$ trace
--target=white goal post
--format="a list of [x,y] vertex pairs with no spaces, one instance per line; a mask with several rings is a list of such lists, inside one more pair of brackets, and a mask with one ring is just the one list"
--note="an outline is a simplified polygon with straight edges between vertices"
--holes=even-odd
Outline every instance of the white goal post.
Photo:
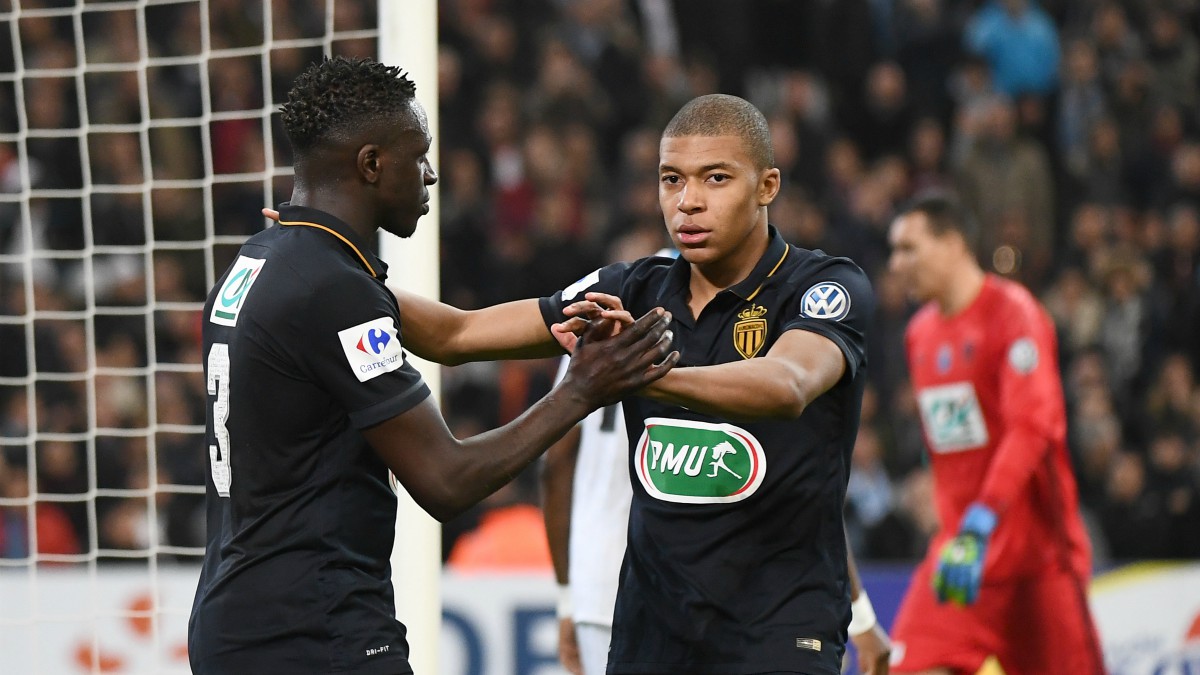
[[[187,673],[186,626],[203,546],[204,428],[194,400],[202,385],[198,321],[205,294],[246,237],[266,225],[256,209],[288,197],[292,172],[277,113],[292,77],[320,55],[374,56],[411,72],[437,140],[437,0],[0,0],[0,672],[57,673]],[[437,673],[440,618],[440,530],[437,523],[402,494],[392,571],[417,673]],[[437,297],[437,190],[413,240],[381,242],[381,255],[393,265],[391,282]],[[418,366],[438,396],[437,366]]]

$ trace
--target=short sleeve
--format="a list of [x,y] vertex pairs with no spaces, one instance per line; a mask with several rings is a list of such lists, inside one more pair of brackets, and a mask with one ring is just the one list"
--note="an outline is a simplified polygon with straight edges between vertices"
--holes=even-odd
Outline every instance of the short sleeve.
[[584,299],[586,292],[600,292],[621,297],[624,284],[634,268],[634,263],[616,263],[593,271],[555,294],[539,299],[539,307],[544,321],[548,329],[551,325],[561,322],[566,318],[563,314],[563,309],[570,304]]
[[327,283],[310,295],[305,321],[302,359],[318,384],[346,411],[354,428],[368,428],[409,410],[430,395],[430,391],[419,372],[409,363],[401,339],[398,309],[384,286],[366,277],[348,277],[345,282]]
[[794,278],[789,280],[795,286],[797,294],[793,308],[792,318],[783,326],[784,330],[798,329],[816,333],[833,341],[843,353],[850,376],[854,378],[867,364],[867,330],[875,311],[874,294],[865,273],[847,258],[828,258],[813,268],[798,270]]

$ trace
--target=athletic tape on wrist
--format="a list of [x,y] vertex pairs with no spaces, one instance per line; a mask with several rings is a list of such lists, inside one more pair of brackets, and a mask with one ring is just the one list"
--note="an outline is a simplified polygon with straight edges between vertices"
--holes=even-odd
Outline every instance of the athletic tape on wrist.
[[847,632],[851,636],[857,636],[866,633],[875,627],[877,623],[877,618],[871,602],[865,590],[861,590],[857,599],[852,602],[852,616]]
[[572,618],[573,610],[570,594],[570,585],[562,584],[557,586],[557,592],[556,615],[558,619],[565,619]]

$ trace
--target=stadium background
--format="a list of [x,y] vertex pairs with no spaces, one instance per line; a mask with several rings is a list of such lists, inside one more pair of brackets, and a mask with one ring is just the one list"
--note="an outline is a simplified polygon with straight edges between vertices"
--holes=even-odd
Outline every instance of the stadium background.
[[[1200,6],[1193,0],[1007,0],[1023,13],[1020,22],[999,20],[988,2],[929,0],[445,0],[439,3],[438,91],[442,298],[463,308],[549,293],[605,262],[642,256],[665,243],[656,196],[657,135],[679,104],[713,90],[744,95],[767,113],[785,183],[770,219],[796,244],[849,256],[869,272],[879,298],[868,392],[846,507],[852,542],[872,578],[900,580],[936,525],[915,407],[904,369],[902,330],[912,308],[886,270],[886,228],[895,205],[927,186],[957,188],[982,221],[979,252],[990,268],[1026,283],[1041,297],[1058,324],[1074,461],[1099,571],[1148,560],[1194,561],[1200,554],[1200,152]],[[274,111],[295,74],[323,53],[370,57],[378,52],[377,3],[365,0],[6,1],[0,3],[0,569],[6,581],[29,578],[29,569],[87,569],[87,579],[130,578],[156,566],[194,565],[203,542],[204,384],[199,368],[199,305],[242,239],[265,226],[258,207],[288,198],[290,158]],[[452,576],[532,569],[532,598],[545,588],[544,543],[537,540],[536,477],[533,471],[442,531]],[[549,388],[554,362],[467,365],[443,371],[443,407],[455,433],[468,434],[508,421]],[[1189,564],[1121,572],[1116,587],[1150,579],[1190,579],[1165,600],[1186,625],[1166,641],[1196,665],[1200,584]],[[1123,614],[1141,622],[1164,616],[1149,590]],[[153,607],[91,611],[142,619]],[[99,639],[77,661],[100,667]]]

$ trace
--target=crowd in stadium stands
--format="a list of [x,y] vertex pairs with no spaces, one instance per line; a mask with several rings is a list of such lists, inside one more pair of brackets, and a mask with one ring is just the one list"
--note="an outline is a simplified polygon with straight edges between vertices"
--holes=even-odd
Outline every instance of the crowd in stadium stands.
[[[982,225],[977,249],[988,268],[1024,282],[1041,298],[1058,325],[1073,457],[1098,561],[1200,556],[1200,44],[1200,4],[1192,0],[841,0],[834,2],[675,0],[446,0],[441,2],[438,66],[442,297],[463,308],[552,293],[605,262],[644,256],[667,243],[657,200],[657,138],[669,115],[694,95],[717,91],[743,95],[767,113],[786,185],[770,219],[795,244],[851,257],[870,274],[879,300],[867,392],[846,505],[853,545],[861,560],[915,560],[936,524],[915,402],[905,372],[902,331],[913,309],[887,271],[886,229],[896,206],[924,188],[956,189]],[[287,177],[263,180],[259,171],[291,162],[276,120],[262,115],[321,46],[273,48],[266,70],[258,53],[137,69],[140,50],[134,10],[86,12],[83,47],[74,49],[72,19],[21,19],[19,48],[0,44],[0,72],[26,68],[22,97],[0,82],[0,132],[31,130],[25,148],[0,142],[0,192],[20,191],[23,156],[34,188],[99,187],[86,199],[54,196],[29,202],[32,242],[25,236],[20,205],[0,202],[0,255],[38,250],[27,289],[23,263],[0,262],[0,379],[38,373],[37,385],[0,384],[0,438],[40,437],[36,445],[6,444],[0,462],[0,498],[28,496],[27,467],[36,466],[37,523],[44,552],[145,549],[148,544],[202,545],[202,497],[169,486],[204,484],[204,385],[200,373],[163,364],[198,364],[198,309],[199,303],[236,248],[231,242],[264,226],[257,209],[290,193]],[[465,435],[508,421],[550,387],[555,361],[465,365],[443,371],[444,407],[455,431]],[[210,0],[207,39],[195,3],[147,7],[148,48],[151,57],[260,46],[266,33],[260,2]],[[537,498],[530,475],[445,528],[445,552],[496,509],[522,509]],[[319,36],[325,28],[319,3],[274,0],[273,40]],[[0,506],[0,557],[24,557],[25,510]],[[375,2],[338,0],[333,21],[337,31],[374,27]],[[181,118],[147,133],[145,148],[136,129],[39,136],[37,131],[142,121]],[[207,162],[219,177],[208,214],[203,187],[171,182],[144,195],[143,180],[202,179]],[[71,68],[82,59],[117,66],[86,73],[82,92],[71,75],[39,76],[34,69]],[[373,55],[376,41],[357,37],[332,43],[338,55]],[[20,325],[31,298],[36,309],[75,312]],[[205,99],[221,117],[201,128]],[[118,490],[158,487],[152,499]],[[106,490],[92,502],[76,498],[93,488]]]

